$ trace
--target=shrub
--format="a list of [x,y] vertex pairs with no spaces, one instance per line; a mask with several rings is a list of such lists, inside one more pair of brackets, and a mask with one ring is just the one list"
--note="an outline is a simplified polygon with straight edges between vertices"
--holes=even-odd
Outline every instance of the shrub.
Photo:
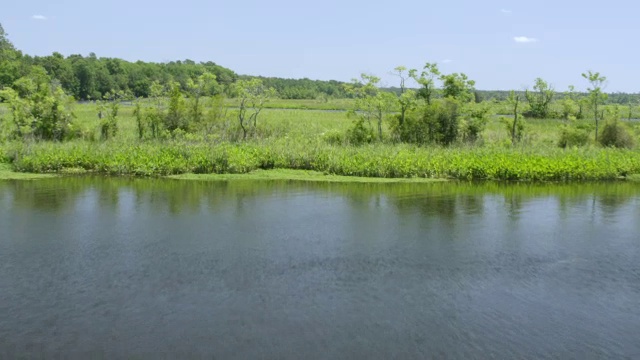
[[[517,143],[523,140],[526,128],[524,116],[519,116],[515,129],[515,133],[513,138],[515,141]],[[511,139],[512,135],[513,127],[515,118],[511,118],[502,116],[500,120],[504,125],[508,135]]]
[[583,146],[588,144],[589,138],[589,133],[583,129],[567,126],[563,126],[561,130],[560,135],[558,142],[558,146],[562,148],[572,147],[577,146]]
[[344,136],[340,131],[333,129],[321,134],[322,138],[326,143],[334,145],[340,145],[344,143]]
[[359,118],[354,121],[352,127],[349,129],[347,131],[346,137],[349,143],[355,145],[361,145],[367,143],[371,143],[374,138],[374,133],[372,127],[367,127],[363,118]]
[[602,146],[608,147],[625,148],[632,148],[634,145],[634,140],[626,126],[618,121],[614,120],[606,123],[598,140]]

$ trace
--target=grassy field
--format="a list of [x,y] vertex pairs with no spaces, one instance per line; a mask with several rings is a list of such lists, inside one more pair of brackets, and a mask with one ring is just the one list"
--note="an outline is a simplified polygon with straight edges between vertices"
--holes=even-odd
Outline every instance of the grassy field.
[[[345,111],[303,110],[294,108],[304,102],[287,102],[290,106],[286,109],[265,109],[257,120],[261,136],[245,141],[232,141],[217,134],[207,137],[189,134],[173,139],[139,141],[136,135],[136,127],[132,105],[122,105],[119,112],[117,137],[107,141],[100,141],[97,112],[94,104],[78,104],[75,109],[77,126],[91,136],[63,143],[43,142],[0,142],[0,163],[10,164],[12,170],[33,173],[85,172],[117,175],[156,176],[191,174],[251,174],[252,178],[315,179],[346,181],[339,176],[352,177],[442,179],[478,179],[532,181],[605,180],[637,177],[640,172],[640,154],[639,150],[606,149],[594,144],[579,148],[561,149],[557,145],[562,120],[527,120],[526,130],[523,142],[516,147],[512,147],[504,123],[497,117],[492,117],[482,135],[482,140],[476,145],[459,144],[448,148],[433,146],[422,147],[385,141],[362,146],[357,146],[327,141],[345,133],[352,123]],[[227,128],[237,126],[233,108],[228,108]],[[211,176],[214,179],[235,179],[238,175]],[[9,165],[3,165],[2,176],[9,177]],[[0,117],[5,112],[5,132],[8,115],[0,106]],[[388,134],[388,123],[384,123],[384,133]],[[299,169],[306,172],[288,172]]]

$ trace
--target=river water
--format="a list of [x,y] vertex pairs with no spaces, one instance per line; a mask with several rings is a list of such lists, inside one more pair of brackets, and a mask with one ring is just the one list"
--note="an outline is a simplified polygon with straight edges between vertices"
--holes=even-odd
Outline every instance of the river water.
[[82,177],[31,181],[0,181],[0,358],[109,358],[303,359],[546,358],[578,359],[599,358],[640,358],[640,185],[617,183],[562,185],[437,183],[431,184],[337,184],[278,181],[250,181],[216,182]]

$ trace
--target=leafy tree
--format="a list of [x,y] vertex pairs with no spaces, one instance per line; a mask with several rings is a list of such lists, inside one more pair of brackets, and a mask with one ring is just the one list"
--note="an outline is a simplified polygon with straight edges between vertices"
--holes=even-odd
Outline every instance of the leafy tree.
[[400,113],[398,118],[399,122],[399,126],[403,126],[406,116],[406,112],[414,108],[416,103],[416,92],[410,89],[406,89],[406,81],[411,78],[411,72],[416,70],[411,70],[407,73],[407,68],[403,66],[399,66],[394,69],[394,74],[400,78],[400,93],[398,97],[398,104],[400,109]]
[[257,127],[257,119],[264,106],[271,98],[275,96],[275,89],[266,87],[260,79],[255,78],[248,80],[238,80],[234,85],[233,92],[240,100],[238,115],[239,124],[243,132],[243,141],[250,131],[255,134]]
[[511,124],[507,124],[510,131],[512,145],[514,145],[522,139],[523,132],[524,128],[522,122],[518,122],[519,118],[519,112],[518,108],[520,103],[520,95],[515,93],[515,91],[511,91],[509,95],[508,101],[512,108],[513,118]]
[[198,124],[202,121],[203,115],[203,107],[201,99],[205,96],[210,95],[216,92],[217,83],[215,75],[214,75],[206,71],[195,80],[189,79],[187,81],[187,87],[188,91],[187,94],[190,100],[189,107],[189,113],[190,119],[193,124]]
[[433,99],[436,87],[435,80],[441,76],[441,74],[437,66],[437,63],[426,63],[420,75],[417,74],[417,70],[413,69],[409,71],[409,75],[421,86],[417,93],[418,97],[425,100],[427,104],[431,104],[432,99]]
[[8,35],[4,30],[0,23],[0,90],[4,87],[11,86],[20,76],[24,75],[21,67],[21,53],[15,49],[14,45],[8,40]]
[[362,73],[360,79],[353,79],[351,84],[345,85],[346,92],[356,98],[354,109],[350,111],[350,115],[366,120],[372,129],[371,120],[376,119],[378,134],[378,140],[382,140],[382,124],[384,119],[394,108],[396,101],[395,95],[387,92],[382,92],[377,86],[380,80],[378,77]]
[[486,125],[489,120],[491,109],[488,103],[477,103],[473,102],[465,105],[463,112],[463,117],[460,123],[460,129],[462,137],[462,140],[468,143],[474,143],[480,139],[482,131],[484,131]]
[[0,98],[8,102],[14,125],[14,136],[24,138],[29,137],[37,139],[50,140],[62,140],[66,137],[72,135],[73,127],[72,122],[74,115],[72,110],[73,98],[66,95],[59,85],[52,85],[44,69],[40,67],[34,67],[29,76],[18,79],[14,84],[14,88],[6,88],[0,92]]
[[541,78],[536,78],[534,87],[532,92],[528,90],[525,91],[525,97],[529,105],[529,110],[526,115],[535,118],[547,118],[549,114],[549,108],[554,95],[554,90],[550,87],[548,83]]
[[589,96],[589,102],[591,106],[594,113],[595,129],[595,140],[598,141],[599,120],[602,116],[599,112],[599,107],[605,102],[607,98],[607,94],[603,93],[602,89],[607,77],[601,76],[599,72],[593,72],[590,70],[585,73],[582,73],[582,77],[586,79],[592,87],[588,88]]
[[443,97],[450,97],[464,103],[471,101],[473,98],[473,94],[475,83],[475,81],[468,79],[467,75],[463,73],[455,73],[447,75],[441,75],[440,79],[443,84]]
[[97,101],[98,116],[100,120],[100,130],[102,140],[107,140],[116,136],[118,129],[117,119],[120,105],[120,101],[127,97],[125,92],[121,91],[114,91],[112,92],[108,92],[104,97],[104,101]]
[[576,101],[576,95],[574,86],[570,85],[567,92],[565,92],[564,97],[561,102],[562,116],[563,119],[568,120],[573,117],[577,117],[578,111],[578,105]]
[[453,144],[458,139],[459,131],[460,105],[459,101],[452,97],[450,97],[426,106],[422,114],[424,123],[427,125],[427,133],[429,141],[446,146]]
[[180,84],[176,82],[171,82],[169,89],[169,101],[167,113],[164,119],[164,127],[172,136],[176,136],[176,131],[179,130],[186,132],[188,130],[189,123],[186,116],[186,102],[180,88]]

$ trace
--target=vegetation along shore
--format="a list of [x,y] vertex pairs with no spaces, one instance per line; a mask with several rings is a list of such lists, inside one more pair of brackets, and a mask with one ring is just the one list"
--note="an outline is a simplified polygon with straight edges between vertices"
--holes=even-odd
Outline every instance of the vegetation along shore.
[[239,174],[250,174],[249,178],[336,181],[347,181],[357,177],[392,179],[442,179],[552,181],[636,179],[640,173],[640,152],[637,146],[640,134],[640,94],[606,94],[602,88],[607,77],[590,70],[576,76],[576,80],[588,85],[588,92],[557,91],[544,79],[534,79],[530,91],[478,91],[475,82],[462,73],[442,74],[436,63],[428,63],[421,69],[407,69],[401,66],[393,70],[398,82],[395,88],[380,88],[378,77],[366,74],[351,82],[299,80],[243,76],[213,63],[177,62],[157,64],[81,55],[33,57],[17,51],[0,25],[0,179],[37,178],[33,174],[71,173],[198,178],[195,174],[208,174],[208,179],[237,179]]

